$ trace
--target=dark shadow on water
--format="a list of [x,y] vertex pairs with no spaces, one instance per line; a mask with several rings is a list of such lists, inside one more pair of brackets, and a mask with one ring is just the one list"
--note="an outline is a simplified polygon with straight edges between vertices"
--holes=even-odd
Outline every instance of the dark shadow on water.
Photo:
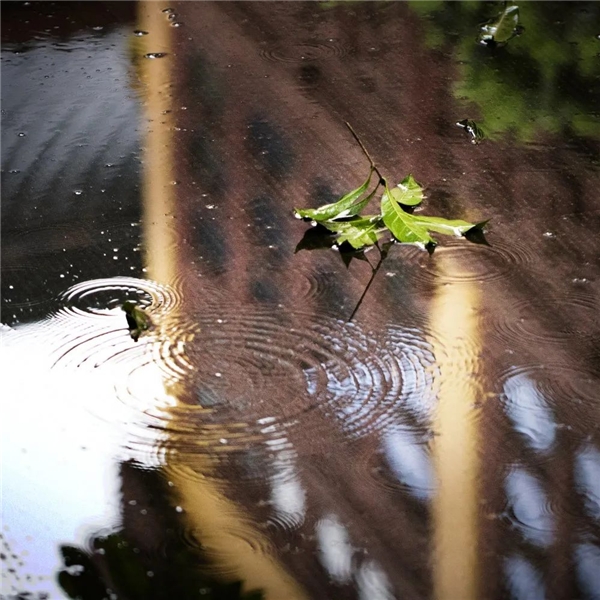
[[172,491],[159,471],[147,470],[131,462],[121,464],[120,474],[124,493],[122,508],[124,526],[121,531],[91,537],[86,548],[64,545],[60,547],[64,567],[57,575],[59,585],[69,598],[83,600],[100,600],[113,596],[130,600],[159,600],[203,598],[214,600],[261,600],[265,597],[260,590],[247,590],[241,581],[228,581],[210,574],[212,562],[198,544],[192,547],[187,539],[181,515],[174,508],[171,501]]

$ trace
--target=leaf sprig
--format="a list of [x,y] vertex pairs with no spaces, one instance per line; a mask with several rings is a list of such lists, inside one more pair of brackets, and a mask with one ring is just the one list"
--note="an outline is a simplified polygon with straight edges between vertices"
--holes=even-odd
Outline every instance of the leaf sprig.
[[[486,242],[482,231],[488,221],[473,223],[462,220],[451,220],[435,216],[428,216],[413,213],[414,209],[424,201],[424,189],[409,173],[397,186],[390,188],[386,179],[381,174],[364,146],[350,125],[346,124],[368,158],[371,166],[368,176],[360,186],[346,194],[336,202],[316,208],[294,209],[296,217],[309,221],[325,228],[335,236],[335,244],[339,247],[348,243],[353,250],[361,250],[369,246],[376,245],[383,236],[391,236],[392,241],[416,245],[432,253],[438,242],[432,237],[432,233],[455,236],[463,236],[472,241]],[[363,211],[375,196],[381,186],[384,190],[380,200],[380,212],[376,215],[361,215]],[[367,194],[374,172],[379,178],[376,187]]]

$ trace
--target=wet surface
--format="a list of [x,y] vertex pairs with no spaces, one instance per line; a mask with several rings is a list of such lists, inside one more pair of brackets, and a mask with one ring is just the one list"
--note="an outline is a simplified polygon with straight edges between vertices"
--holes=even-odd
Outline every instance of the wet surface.
[[[198,2],[83,3],[13,2],[2,10],[2,345],[3,463],[2,598],[144,598],[393,599],[600,598],[600,238],[599,3],[528,2],[497,44],[479,44],[482,24],[496,23],[503,3],[371,2],[274,3]],[[476,222],[488,219],[487,246],[442,236],[433,256],[411,245],[393,245],[355,312],[373,271],[362,259],[344,263],[332,249],[294,251],[309,225],[293,218],[293,209],[330,203],[363,181],[370,166],[343,122],[350,122],[385,175],[398,181],[411,172],[426,188],[426,212]],[[150,320],[135,342],[121,306],[134,301]],[[480,129],[477,139],[456,124],[467,119]]]

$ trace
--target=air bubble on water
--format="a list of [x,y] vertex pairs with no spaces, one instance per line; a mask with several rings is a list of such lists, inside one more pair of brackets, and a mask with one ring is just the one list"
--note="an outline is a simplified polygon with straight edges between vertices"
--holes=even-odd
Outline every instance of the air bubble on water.
[[82,195],[83,191],[79,189],[75,189],[77,190],[74,190],[74,194],[77,195]]
[[555,233],[550,231],[547,231],[543,233],[543,236],[547,238],[553,238],[555,237]]
[[183,512],[183,508],[180,506],[176,506],[175,508],[176,512],[181,513]]
[[175,11],[171,8],[166,8],[161,11],[166,14],[170,14],[174,12]]
[[148,35],[149,32],[141,30],[135,30],[133,34],[139,37],[143,36]]
[[171,27],[177,28],[182,26],[182,23],[180,22],[173,22],[169,25],[171,25]]
[[104,27],[102,26],[95,26],[91,28],[95,31],[100,31],[104,29]]
[[19,132],[18,135],[18,137],[25,137],[27,134],[24,132]]
[[167,56],[167,53],[163,52],[155,52],[153,53],[149,53],[144,55],[145,58],[152,59],[158,59]]

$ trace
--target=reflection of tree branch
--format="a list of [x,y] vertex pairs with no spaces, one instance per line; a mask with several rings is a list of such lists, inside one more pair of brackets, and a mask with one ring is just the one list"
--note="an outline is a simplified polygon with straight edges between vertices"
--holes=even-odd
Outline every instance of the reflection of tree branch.
[[368,260],[372,270],[372,274],[363,292],[350,316],[347,322],[351,322],[353,318],[359,309],[374,279],[383,262],[387,255],[387,248],[381,249],[377,243],[377,247],[380,253],[379,261],[374,268]]

